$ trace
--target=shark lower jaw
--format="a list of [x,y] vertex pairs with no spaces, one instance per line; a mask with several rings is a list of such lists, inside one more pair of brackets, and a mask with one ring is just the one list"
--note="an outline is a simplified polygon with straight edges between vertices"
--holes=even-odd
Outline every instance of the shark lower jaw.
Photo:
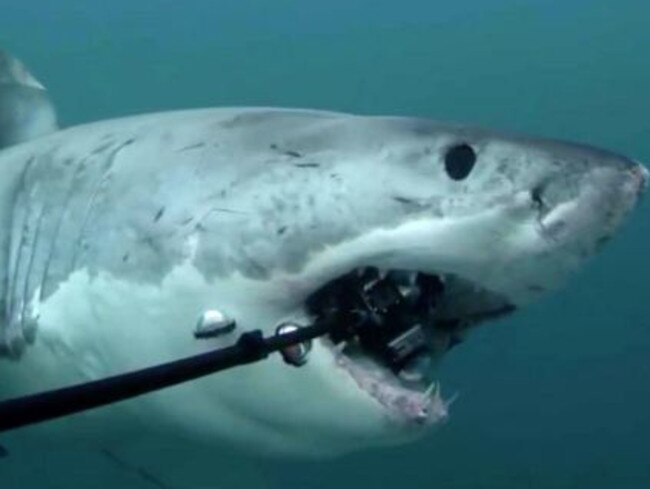
[[408,428],[432,426],[447,419],[449,407],[455,397],[444,399],[436,377],[436,368],[447,352],[464,339],[469,329],[487,321],[502,317],[514,311],[515,307],[504,297],[456,275],[426,273],[417,271],[364,267],[357,268],[323,285],[308,297],[305,304],[306,315],[314,319],[330,316],[339,326],[329,335],[319,340],[334,357],[336,366],[352,378],[359,391],[373,400],[391,421]]

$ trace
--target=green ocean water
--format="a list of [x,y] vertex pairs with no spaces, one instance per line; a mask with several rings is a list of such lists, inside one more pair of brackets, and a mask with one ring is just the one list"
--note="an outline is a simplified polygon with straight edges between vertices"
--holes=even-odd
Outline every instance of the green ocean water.
[[[459,2],[359,0],[239,0],[142,1],[58,0],[4,0],[0,6],[0,44],[23,59],[50,89],[65,126],[135,113],[181,108],[229,105],[266,105],[320,108],[374,114],[417,115],[539,135],[576,140],[612,149],[650,162],[650,56],[650,2],[639,0],[467,0]],[[201,461],[169,461],[195,465],[196,478],[184,485],[149,480],[150,488],[194,489],[211,487],[392,488],[650,488],[650,290],[645,279],[650,270],[650,210],[646,198],[617,240],[565,289],[505,321],[477,330],[470,340],[448,356],[441,373],[444,387],[461,392],[449,423],[423,441],[396,449],[371,451],[326,461],[247,460],[218,453]],[[64,453],[51,453],[60,463],[54,467],[41,458],[33,460],[33,470],[15,470],[0,459],[0,489],[104,487],[108,479],[94,477],[102,470]],[[115,487],[145,487],[136,476],[115,480]]]

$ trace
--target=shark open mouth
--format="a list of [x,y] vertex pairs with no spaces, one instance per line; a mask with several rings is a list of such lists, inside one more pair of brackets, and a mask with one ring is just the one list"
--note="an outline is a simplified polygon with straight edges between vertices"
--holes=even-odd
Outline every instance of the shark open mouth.
[[468,329],[486,321],[504,316],[516,309],[503,296],[489,291],[472,282],[452,274],[433,274],[402,270],[381,270],[372,266],[356,269],[326,284],[310,296],[306,302],[307,313],[316,318],[328,320],[336,325],[331,334],[321,340],[335,355],[337,364],[349,373],[359,387],[383,406],[391,418],[408,423],[429,424],[442,420],[447,416],[447,407],[454,399],[444,400],[434,376],[436,366],[445,353],[462,341]]

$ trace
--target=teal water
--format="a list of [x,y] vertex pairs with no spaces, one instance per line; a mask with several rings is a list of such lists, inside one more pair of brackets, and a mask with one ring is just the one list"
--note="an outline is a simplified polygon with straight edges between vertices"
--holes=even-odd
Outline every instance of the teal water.
[[[566,0],[468,0],[455,2],[359,0],[308,1],[304,0],[135,1],[63,0],[52,2],[5,0],[0,7],[0,44],[21,57],[50,89],[65,125],[154,110],[223,105],[270,105],[309,107],[377,114],[420,115],[591,143],[650,161],[650,64],[648,60],[650,3],[642,0]],[[461,392],[449,423],[428,439],[399,449],[371,451],[336,460],[315,462],[255,461],[253,478],[250,463],[216,455],[208,469],[214,473],[214,487],[197,475],[196,482],[176,488],[247,487],[284,487],[543,488],[650,488],[650,305],[645,274],[649,272],[650,210],[646,199],[621,235],[568,288],[504,322],[476,331],[471,340],[449,355],[442,372],[443,385]],[[36,459],[33,467],[48,471],[49,487],[101,487],[94,468],[70,457],[55,470]],[[0,488],[31,487],[12,472],[6,487],[0,465]]]

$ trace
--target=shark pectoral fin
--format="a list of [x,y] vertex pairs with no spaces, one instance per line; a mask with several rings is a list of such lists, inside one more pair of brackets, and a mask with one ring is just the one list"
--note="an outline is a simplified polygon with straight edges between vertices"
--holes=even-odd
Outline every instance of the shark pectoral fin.
[[48,134],[58,129],[55,110],[44,87],[29,72],[21,62],[6,52],[0,50],[0,148],[10,146]]

